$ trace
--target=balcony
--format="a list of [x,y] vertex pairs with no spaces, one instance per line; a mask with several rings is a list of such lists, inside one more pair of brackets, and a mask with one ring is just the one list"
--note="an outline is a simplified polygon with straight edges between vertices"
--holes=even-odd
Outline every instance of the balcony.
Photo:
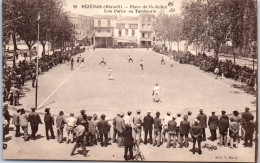
[[153,37],[140,37],[140,41],[153,41]]
[[153,30],[152,26],[143,26],[145,27],[141,27],[140,32],[153,32]]

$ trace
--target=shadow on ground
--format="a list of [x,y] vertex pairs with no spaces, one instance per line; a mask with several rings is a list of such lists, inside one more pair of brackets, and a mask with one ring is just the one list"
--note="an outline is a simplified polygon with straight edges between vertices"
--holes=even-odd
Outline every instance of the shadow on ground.
[[[231,86],[234,88],[236,88],[241,90],[246,93],[254,96],[255,98],[257,94],[257,93],[254,89],[254,87],[251,87],[244,84],[232,84]],[[231,92],[234,93],[238,93],[236,90],[235,92]]]

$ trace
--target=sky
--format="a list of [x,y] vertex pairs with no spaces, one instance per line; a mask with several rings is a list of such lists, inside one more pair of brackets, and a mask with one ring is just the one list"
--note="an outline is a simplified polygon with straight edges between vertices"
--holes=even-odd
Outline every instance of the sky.
[[[140,14],[135,10],[145,10],[149,11],[153,10],[154,14],[156,15],[158,14],[160,10],[164,10],[165,13],[172,14],[176,14],[174,13],[180,14],[180,9],[182,0],[63,0],[64,2],[64,10],[67,11],[80,15],[90,16],[97,15],[117,15],[121,14],[121,16],[137,16]],[[105,10],[104,5],[109,5],[114,6],[121,5],[122,7],[123,8],[118,8],[115,10],[124,10],[127,12],[123,13],[119,13],[114,11],[114,9],[110,9],[108,8],[105,13]],[[98,6],[101,5],[102,8],[89,8],[89,7],[94,5]],[[156,6],[160,6],[161,7],[161,5],[166,8],[155,8]],[[129,10],[133,10],[133,13],[129,12]],[[111,14],[109,10],[113,12]],[[143,8],[143,7],[147,7],[148,8]],[[168,5],[169,3],[170,1],[170,5]],[[149,8],[149,4],[151,8]]]

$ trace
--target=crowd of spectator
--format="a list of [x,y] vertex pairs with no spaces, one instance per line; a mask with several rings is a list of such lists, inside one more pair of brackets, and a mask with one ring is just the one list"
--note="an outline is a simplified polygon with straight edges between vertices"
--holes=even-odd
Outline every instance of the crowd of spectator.
[[192,54],[188,51],[185,52],[181,51],[178,52],[174,50],[175,51],[167,51],[167,48],[165,47],[154,46],[153,50],[162,54],[169,56],[173,56],[174,60],[182,64],[191,64],[198,67],[202,70],[206,71],[207,72],[211,72],[215,73],[215,69],[218,68],[217,75],[228,78],[231,78],[240,82],[245,83],[249,86],[255,86],[256,82],[257,73],[256,69],[255,71],[251,68],[246,66],[242,66],[237,64],[233,64],[231,60],[224,60],[226,61],[219,60],[211,56],[206,56],[205,52],[201,53],[198,53],[198,55],[194,55]]
[[[3,61],[3,67],[2,88],[3,102],[8,101],[10,101],[10,105],[14,105],[15,106],[19,105],[19,100],[21,93],[22,86],[24,86],[25,82],[29,80],[32,80],[32,87],[35,87],[36,75],[36,69],[37,59],[36,57],[29,61],[26,60],[26,57],[24,57],[24,60],[20,60],[18,64],[13,66],[8,66],[5,61],[4,63]],[[71,56],[75,55],[84,51],[85,51],[85,48],[79,49],[81,48],[77,46],[77,47],[69,49],[69,50],[63,52],[59,51],[54,52],[52,55],[44,55],[39,59],[38,66],[38,74],[42,74],[52,68],[58,64],[64,63],[66,60],[70,60]]]

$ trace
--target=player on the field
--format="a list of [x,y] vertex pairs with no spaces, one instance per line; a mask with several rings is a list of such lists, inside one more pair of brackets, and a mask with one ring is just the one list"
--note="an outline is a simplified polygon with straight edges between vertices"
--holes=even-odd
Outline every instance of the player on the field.
[[104,58],[102,58],[101,63],[100,61],[99,65],[104,64],[102,65],[106,65],[106,61],[105,63]]
[[80,67],[83,68],[84,62],[84,58],[82,58],[81,61]]
[[71,61],[71,70],[73,70],[74,59],[72,57],[70,63]]
[[161,63],[163,66],[165,63],[164,58],[162,56]]
[[112,70],[113,69],[109,68],[108,73],[109,79],[107,80],[114,80],[113,76],[112,75]]
[[173,67],[173,62],[174,62],[172,58],[170,61],[171,67]]
[[156,102],[160,102],[160,95],[159,97],[161,89],[158,85],[158,83],[156,83],[156,85],[153,89],[153,94],[152,92],[153,97],[153,101]]
[[141,70],[143,70],[144,69],[143,62],[141,59],[140,64]]
[[131,56],[132,55],[129,55],[128,60],[129,63],[130,61],[133,62],[133,60]]

